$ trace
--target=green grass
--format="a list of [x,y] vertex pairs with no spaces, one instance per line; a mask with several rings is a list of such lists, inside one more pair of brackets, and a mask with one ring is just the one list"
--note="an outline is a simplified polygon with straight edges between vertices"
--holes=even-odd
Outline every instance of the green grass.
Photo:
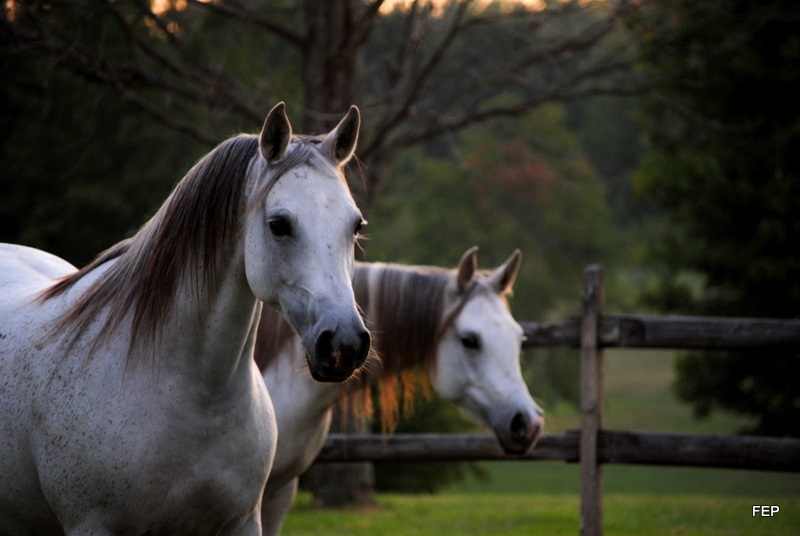
[[[485,462],[481,465],[488,480],[472,477],[433,496],[377,495],[375,507],[354,510],[315,510],[309,494],[301,494],[286,522],[284,536],[331,535],[373,536],[480,535],[504,536],[519,535],[575,535],[579,533],[579,466],[562,462]],[[604,532],[606,536],[659,535],[795,536],[800,533],[800,474],[698,468],[604,465]],[[731,434],[748,424],[745,418],[717,412],[709,420],[694,420],[689,407],[678,402],[672,394],[673,356],[669,351],[607,351],[605,367],[605,428]],[[576,410],[564,404],[556,407],[546,407],[548,434],[578,428],[579,419]],[[782,509],[776,517],[752,517],[752,505],[778,505]]]
[[[453,495],[421,496],[379,495],[374,507],[348,510],[321,510],[312,507],[308,494],[301,494],[286,522],[283,536],[341,535],[444,536],[448,535],[525,536],[544,535],[548,536],[577,535],[579,527],[579,504],[577,496],[544,495],[532,493],[509,495]],[[758,503],[757,499],[686,496],[618,495],[607,496],[604,503],[604,533],[608,536],[706,535],[795,536],[800,528],[800,500],[783,498],[771,503],[779,505],[781,510],[774,518],[752,517],[752,505]]]
[[[604,426],[609,429],[647,430],[677,432],[733,434],[748,423],[743,417],[717,411],[708,419],[698,420],[693,417],[690,408],[676,399],[670,389],[674,378],[673,353],[666,351],[617,350],[605,352],[605,404]],[[740,496],[761,497],[800,497],[800,474],[700,468],[604,465],[604,493]],[[464,481],[443,491],[449,494],[524,493],[577,494],[579,490],[578,465],[560,462],[483,462],[481,466],[489,480],[483,480],[470,476]],[[575,408],[564,404],[553,408],[546,408],[547,433],[560,433],[566,430],[579,428],[579,416]]]
[[[674,353],[670,351],[646,350],[607,350],[604,359],[605,386],[604,427],[610,429],[620,429],[729,434],[746,427],[749,422],[747,418],[721,411],[714,412],[708,419],[699,420],[694,418],[690,407],[676,399],[672,390],[674,379]],[[552,407],[545,407],[547,415],[547,432],[559,433],[569,429],[578,429],[580,420],[577,409],[564,403]]]
[[[733,497],[760,497],[764,500],[775,497],[800,498],[800,473],[787,473],[700,468],[605,465],[603,469],[604,493],[609,494],[690,495],[709,495]],[[454,495],[473,494],[517,494],[528,493],[558,495],[579,494],[579,467],[575,464],[567,464],[563,462],[506,462],[483,463],[482,468],[487,474],[489,480],[481,480],[471,475],[463,482],[445,489],[443,493]]]

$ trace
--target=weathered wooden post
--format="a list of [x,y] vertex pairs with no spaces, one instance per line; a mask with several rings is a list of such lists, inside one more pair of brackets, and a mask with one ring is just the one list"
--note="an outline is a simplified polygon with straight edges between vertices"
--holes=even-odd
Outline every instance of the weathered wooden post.
[[602,426],[603,404],[603,352],[599,345],[599,329],[604,303],[604,286],[602,265],[591,265],[584,270],[583,300],[583,310],[581,326],[581,423],[580,450],[581,504],[581,536],[601,536],[603,531],[602,500],[602,467],[598,462],[598,437]]

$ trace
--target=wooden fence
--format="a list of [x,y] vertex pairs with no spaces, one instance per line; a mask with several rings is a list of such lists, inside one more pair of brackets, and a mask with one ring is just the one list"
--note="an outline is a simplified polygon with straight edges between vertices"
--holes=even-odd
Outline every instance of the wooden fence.
[[324,462],[398,460],[409,461],[512,460],[561,460],[581,463],[581,536],[598,536],[602,535],[602,466],[606,463],[691,466],[799,472],[800,468],[800,439],[603,430],[603,348],[723,349],[776,348],[800,350],[800,321],[738,318],[625,316],[603,315],[604,296],[603,273],[601,266],[593,265],[584,270],[583,315],[562,323],[522,323],[527,339],[525,346],[548,346],[567,345],[581,349],[581,430],[543,437],[532,452],[524,456],[508,456],[503,453],[493,436],[485,434],[460,434],[330,435],[317,461]]

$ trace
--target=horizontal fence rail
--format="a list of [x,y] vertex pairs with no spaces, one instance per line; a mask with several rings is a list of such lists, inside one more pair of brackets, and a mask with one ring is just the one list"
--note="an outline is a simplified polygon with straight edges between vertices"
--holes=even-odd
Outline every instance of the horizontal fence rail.
[[[800,472],[800,439],[744,436],[601,430],[599,434],[597,454],[599,463],[660,465],[746,469],[792,472]],[[376,434],[349,435],[345,434],[330,434],[316,462],[417,461],[535,460],[560,460],[573,463],[579,461],[579,431],[572,431],[562,434],[544,436],[530,453],[520,456],[506,455],[491,434],[397,434],[385,436]]]
[[[763,348],[800,349],[800,320],[783,320],[765,319],[627,315],[605,315],[601,318],[598,333],[598,345],[607,348],[649,348],[727,350]],[[526,338],[523,347],[554,346],[580,347],[581,317],[575,317],[563,322],[521,322]]]

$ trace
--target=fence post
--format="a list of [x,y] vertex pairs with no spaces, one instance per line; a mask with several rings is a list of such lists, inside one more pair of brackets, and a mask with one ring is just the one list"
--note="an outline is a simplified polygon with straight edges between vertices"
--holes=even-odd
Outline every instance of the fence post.
[[600,320],[603,313],[604,295],[603,268],[599,265],[591,265],[584,270],[583,291],[583,310],[581,326],[581,425],[580,448],[581,504],[581,536],[602,536],[603,530],[602,501],[602,467],[598,462],[597,450],[599,432],[602,426],[603,404],[603,351],[598,346],[598,339]]

